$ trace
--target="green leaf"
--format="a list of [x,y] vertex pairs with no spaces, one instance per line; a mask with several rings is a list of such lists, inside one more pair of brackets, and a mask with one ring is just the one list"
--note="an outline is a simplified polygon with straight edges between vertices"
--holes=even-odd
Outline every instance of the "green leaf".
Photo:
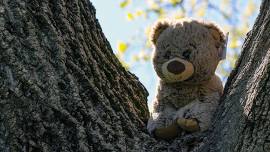
[[123,8],[127,7],[131,2],[131,0],[125,0],[120,3],[120,7]]
[[169,4],[170,3],[174,6],[175,6],[181,2],[181,0],[169,0]]
[[132,13],[128,12],[127,15],[127,20],[130,21],[134,20],[134,15]]
[[128,47],[128,44],[122,41],[119,41],[117,44],[117,49],[120,55],[124,54],[126,51]]

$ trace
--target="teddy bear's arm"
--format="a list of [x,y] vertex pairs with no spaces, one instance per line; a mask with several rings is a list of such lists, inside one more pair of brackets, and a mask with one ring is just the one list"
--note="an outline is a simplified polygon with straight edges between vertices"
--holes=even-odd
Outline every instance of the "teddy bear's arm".
[[180,128],[178,126],[177,122],[175,122],[170,125],[165,127],[157,128],[154,130],[154,134],[157,138],[162,139],[169,140],[175,138],[179,133],[180,132]]
[[178,118],[177,121],[176,120],[178,126],[180,127],[184,130],[190,132],[195,132],[200,130],[199,124],[197,120],[193,118],[186,119],[184,118]]
[[170,125],[173,121],[173,118],[174,112],[177,110],[172,107],[172,106],[165,104],[161,103],[157,104],[156,102],[158,101],[155,101],[154,105],[154,109],[150,116],[149,120],[148,121],[147,128],[150,134],[153,134],[155,129],[158,128],[163,128]]
[[205,96],[210,95],[215,92],[218,92],[220,96],[223,94],[223,85],[221,79],[216,75],[214,75],[209,82],[202,86],[201,89],[201,93],[202,91]]
[[175,138],[179,133],[181,131],[177,123],[173,118],[174,114],[175,114],[176,110],[174,107],[169,104],[164,104],[161,103],[157,104],[157,100],[154,105],[154,109],[153,114],[152,112],[150,118],[148,121],[147,128],[149,133],[158,138],[161,139],[169,140]]

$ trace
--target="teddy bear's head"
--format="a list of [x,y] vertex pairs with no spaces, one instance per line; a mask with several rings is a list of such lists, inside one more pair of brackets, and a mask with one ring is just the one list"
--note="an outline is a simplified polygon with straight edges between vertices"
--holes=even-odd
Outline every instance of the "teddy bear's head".
[[151,40],[153,44],[154,48],[153,57],[153,62],[155,70],[160,78],[164,81],[169,83],[176,82],[194,83],[198,83],[209,80],[214,74],[216,69],[219,62],[224,56],[224,49],[226,40],[224,33],[216,25],[212,23],[199,21],[195,20],[185,19],[180,20],[167,20],[159,21],[153,26],[151,34]]

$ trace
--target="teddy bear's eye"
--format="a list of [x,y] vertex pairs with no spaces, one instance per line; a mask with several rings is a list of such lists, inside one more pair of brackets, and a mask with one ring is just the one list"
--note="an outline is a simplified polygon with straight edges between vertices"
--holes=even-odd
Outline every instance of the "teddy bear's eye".
[[169,59],[171,55],[171,51],[166,51],[165,55],[164,53],[164,58],[167,59]]
[[189,59],[190,57],[191,51],[188,49],[184,51],[183,54],[182,54],[185,59]]
[[164,49],[166,50],[170,48],[170,44],[164,44]]
[[196,45],[192,43],[188,44],[194,49],[197,49]]

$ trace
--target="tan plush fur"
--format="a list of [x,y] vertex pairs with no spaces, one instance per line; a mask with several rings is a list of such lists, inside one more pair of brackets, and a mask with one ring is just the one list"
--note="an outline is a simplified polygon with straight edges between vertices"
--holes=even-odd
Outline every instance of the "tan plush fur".
[[[166,132],[171,135],[167,137],[176,137],[175,133],[179,133],[179,131],[171,130],[166,128],[174,128],[176,121],[182,130],[194,130],[198,127],[200,131],[207,130],[211,121],[212,116],[218,104],[218,101],[223,91],[223,87],[221,81],[218,76],[215,75],[215,71],[220,60],[219,55],[220,48],[225,42],[225,36],[218,26],[212,23],[188,19],[183,19],[181,20],[166,20],[157,22],[152,29],[151,40],[154,46],[153,61],[155,71],[160,78],[157,94],[154,104],[154,110],[148,124],[148,131],[151,133],[157,132],[162,137]],[[170,73],[170,70],[166,69],[169,63],[176,60],[181,63],[175,63],[170,68],[174,73]],[[192,124],[194,129],[190,128],[188,124]],[[186,70],[193,73],[185,74]],[[173,70],[172,67],[178,68],[177,70]],[[185,67],[180,69],[178,65]]]

